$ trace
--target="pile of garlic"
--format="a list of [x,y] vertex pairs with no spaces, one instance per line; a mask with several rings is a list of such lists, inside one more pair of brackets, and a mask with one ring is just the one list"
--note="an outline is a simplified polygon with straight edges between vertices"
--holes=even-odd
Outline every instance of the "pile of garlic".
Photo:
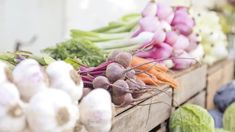
[[[103,89],[96,89],[92,91],[82,99],[81,99],[83,91],[83,83],[79,74],[75,71],[71,65],[61,61],[56,61],[52,63],[45,69],[40,66],[38,62],[32,59],[25,59],[16,66],[12,72],[10,71],[5,63],[0,62],[0,131],[3,132],[71,132],[75,131],[102,132],[108,132],[111,127],[112,111],[111,98],[108,92]],[[80,129],[77,129],[78,125]]]

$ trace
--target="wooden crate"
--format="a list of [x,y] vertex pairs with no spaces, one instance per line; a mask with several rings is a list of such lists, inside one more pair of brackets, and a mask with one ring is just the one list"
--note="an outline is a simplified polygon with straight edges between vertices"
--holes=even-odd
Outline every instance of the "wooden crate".
[[216,63],[208,68],[207,79],[207,92],[206,107],[207,109],[211,109],[215,107],[214,106],[213,99],[216,92],[221,86],[229,82],[233,79],[234,67],[234,62],[230,60],[225,59]]
[[179,87],[179,88],[173,90],[173,106],[175,107],[180,106],[180,105],[188,100],[197,93],[203,90],[206,86],[206,82],[207,66],[205,65],[196,65],[192,67],[181,72],[177,78],[178,81],[180,86]]
[[203,107],[204,108],[205,108],[206,102],[206,91],[204,90],[200,92],[195,96],[193,97],[188,101],[186,102],[188,103],[195,104]]
[[[149,131],[163,122],[167,119],[169,118],[171,111],[171,107],[172,101],[171,96],[172,98],[172,89],[168,87],[166,87],[162,90],[166,91],[164,93],[162,92],[153,97],[148,99],[137,106],[127,109],[123,111],[121,110],[117,110],[118,112],[122,111],[122,113],[118,113],[115,118],[114,116],[111,132],[142,132]],[[162,101],[165,103],[158,103],[156,102],[161,102]],[[168,105],[164,104],[166,103],[170,105]],[[151,105],[146,105],[146,104],[150,104]]]

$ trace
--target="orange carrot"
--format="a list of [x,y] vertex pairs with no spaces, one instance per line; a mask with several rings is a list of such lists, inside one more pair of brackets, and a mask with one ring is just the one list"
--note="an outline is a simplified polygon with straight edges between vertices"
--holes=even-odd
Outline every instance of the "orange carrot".
[[145,70],[150,69],[154,69],[158,71],[160,71],[167,72],[168,70],[168,68],[167,67],[160,64],[156,64],[156,63],[152,61],[152,62],[148,60],[135,56],[133,56],[131,64],[132,67],[136,67],[136,69]]
[[167,72],[168,70],[168,68],[162,65],[158,64],[150,63],[152,62],[145,59],[138,57],[134,56],[132,59],[131,66],[133,68],[140,71],[144,71],[145,72],[136,75],[138,79],[139,79],[146,83],[147,84],[152,85],[156,85],[165,84],[169,85],[174,88],[176,88],[178,84],[177,83]]

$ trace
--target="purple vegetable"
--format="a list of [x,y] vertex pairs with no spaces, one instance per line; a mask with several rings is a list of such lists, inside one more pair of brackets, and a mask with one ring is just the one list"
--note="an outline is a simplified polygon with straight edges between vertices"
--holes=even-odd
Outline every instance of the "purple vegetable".
[[180,70],[185,69],[191,66],[191,65],[195,63],[195,61],[188,53],[183,50],[175,50],[173,56],[172,60],[174,63],[174,69],[176,70]]
[[148,16],[141,18],[139,22],[142,32],[143,31],[153,32],[153,33],[159,30],[160,28],[160,23],[158,18],[154,16]]
[[161,44],[156,45],[151,48],[150,50],[142,52],[137,53],[137,56],[145,58],[160,59],[165,59],[170,57],[172,53],[173,49],[171,46],[165,43],[161,43]]
[[143,17],[150,16],[155,16],[157,12],[157,6],[155,2],[154,1],[150,1],[145,7],[143,11],[142,10],[142,15]]

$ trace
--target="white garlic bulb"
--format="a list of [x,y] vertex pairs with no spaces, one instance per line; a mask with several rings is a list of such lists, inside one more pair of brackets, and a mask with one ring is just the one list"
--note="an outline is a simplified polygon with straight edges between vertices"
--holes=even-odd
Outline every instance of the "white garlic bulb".
[[12,76],[11,71],[10,71],[5,63],[0,61],[0,83],[2,83],[12,81]]
[[18,90],[14,84],[7,82],[0,84],[0,131],[3,132],[19,132],[23,131],[24,128],[25,130],[26,124],[26,118],[23,109],[23,103],[20,99],[19,91]]
[[60,90],[50,88],[50,89],[45,90],[38,93],[34,96],[31,99],[28,106],[26,108],[26,115],[30,129],[34,132],[58,132],[71,131],[74,129],[76,122],[79,118],[79,110],[77,106],[78,105],[73,104],[71,98],[64,92]]
[[78,102],[78,100],[82,97],[83,89],[83,83],[80,76],[79,75],[73,68],[71,65],[63,61],[56,61],[52,63],[47,67],[47,72],[50,79],[51,87],[59,89],[64,91],[69,94],[74,102]]
[[48,84],[48,80],[46,75],[43,71],[38,62],[32,59],[27,59],[25,60],[24,60],[17,65],[13,71],[13,78],[15,83],[18,88],[20,93],[23,100],[28,101],[32,96],[41,91],[46,89]]
[[80,107],[80,120],[84,125],[88,132],[109,132],[111,128],[112,120],[112,108],[111,97],[107,90],[105,90],[101,88],[98,88],[93,90],[81,100]]

